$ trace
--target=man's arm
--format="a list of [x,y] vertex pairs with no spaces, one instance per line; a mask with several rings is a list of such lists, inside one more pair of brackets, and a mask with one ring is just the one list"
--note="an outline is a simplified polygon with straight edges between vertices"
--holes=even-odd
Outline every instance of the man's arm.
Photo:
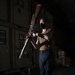
[[36,44],[32,41],[30,41],[34,48],[37,49]]
[[45,40],[49,41],[49,39],[47,35],[45,34],[38,34],[38,36],[45,39]]
[[48,42],[49,40],[49,36],[45,35],[42,36],[44,36],[44,40],[45,38]]
[[[38,36],[38,33],[34,34],[36,33],[33,33],[31,38],[30,41],[34,48],[37,49],[38,49],[37,43],[38,45],[38,40],[36,40],[36,42],[33,40],[34,38]],[[32,39],[32,38],[33,38],[33,39]]]
[[52,28],[51,28],[47,30],[44,36],[45,39],[49,41],[52,37],[51,32],[52,34],[51,30],[52,32]]

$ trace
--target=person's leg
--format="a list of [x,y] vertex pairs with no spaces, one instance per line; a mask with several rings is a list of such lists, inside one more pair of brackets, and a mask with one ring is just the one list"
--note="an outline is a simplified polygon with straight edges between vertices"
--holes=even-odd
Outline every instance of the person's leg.
[[52,60],[53,56],[52,58],[52,53],[53,52],[49,51],[45,53],[46,60],[45,61],[45,71],[46,75],[52,75],[52,68],[53,70],[52,65]]
[[52,65],[51,65],[49,60],[47,60],[45,65],[45,69],[46,75],[52,75]]
[[40,75],[44,75],[45,74],[44,63],[43,54],[41,52],[39,55],[39,65],[40,71]]

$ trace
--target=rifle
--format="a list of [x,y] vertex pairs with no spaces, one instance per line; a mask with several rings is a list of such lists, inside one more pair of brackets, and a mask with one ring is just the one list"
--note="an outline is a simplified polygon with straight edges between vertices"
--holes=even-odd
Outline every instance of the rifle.
[[20,59],[22,55],[24,50],[25,49],[30,36],[31,36],[33,30],[34,24],[33,22],[35,21],[34,15],[33,13],[32,18],[30,24],[30,25],[29,29],[28,34],[25,39],[24,45],[19,56]]

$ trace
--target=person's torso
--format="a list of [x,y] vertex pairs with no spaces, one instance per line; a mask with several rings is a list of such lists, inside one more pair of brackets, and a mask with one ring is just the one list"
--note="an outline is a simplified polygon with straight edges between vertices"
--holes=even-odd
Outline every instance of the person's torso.
[[[42,37],[38,36],[38,38],[37,38],[40,44],[39,50],[40,49],[41,50],[45,50],[50,48],[50,46],[49,41]],[[50,36],[48,34],[45,36]],[[46,30],[46,32],[47,32],[47,31]],[[43,35],[43,34],[42,33],[42,35]]]

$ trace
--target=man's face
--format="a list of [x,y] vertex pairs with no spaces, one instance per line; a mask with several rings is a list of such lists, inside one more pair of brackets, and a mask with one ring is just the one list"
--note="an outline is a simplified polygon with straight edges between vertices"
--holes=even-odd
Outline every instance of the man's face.
[[40,26],[42,29],[46,28],[46,26],[44,22],[44,19],[42,17],[40,20]]

